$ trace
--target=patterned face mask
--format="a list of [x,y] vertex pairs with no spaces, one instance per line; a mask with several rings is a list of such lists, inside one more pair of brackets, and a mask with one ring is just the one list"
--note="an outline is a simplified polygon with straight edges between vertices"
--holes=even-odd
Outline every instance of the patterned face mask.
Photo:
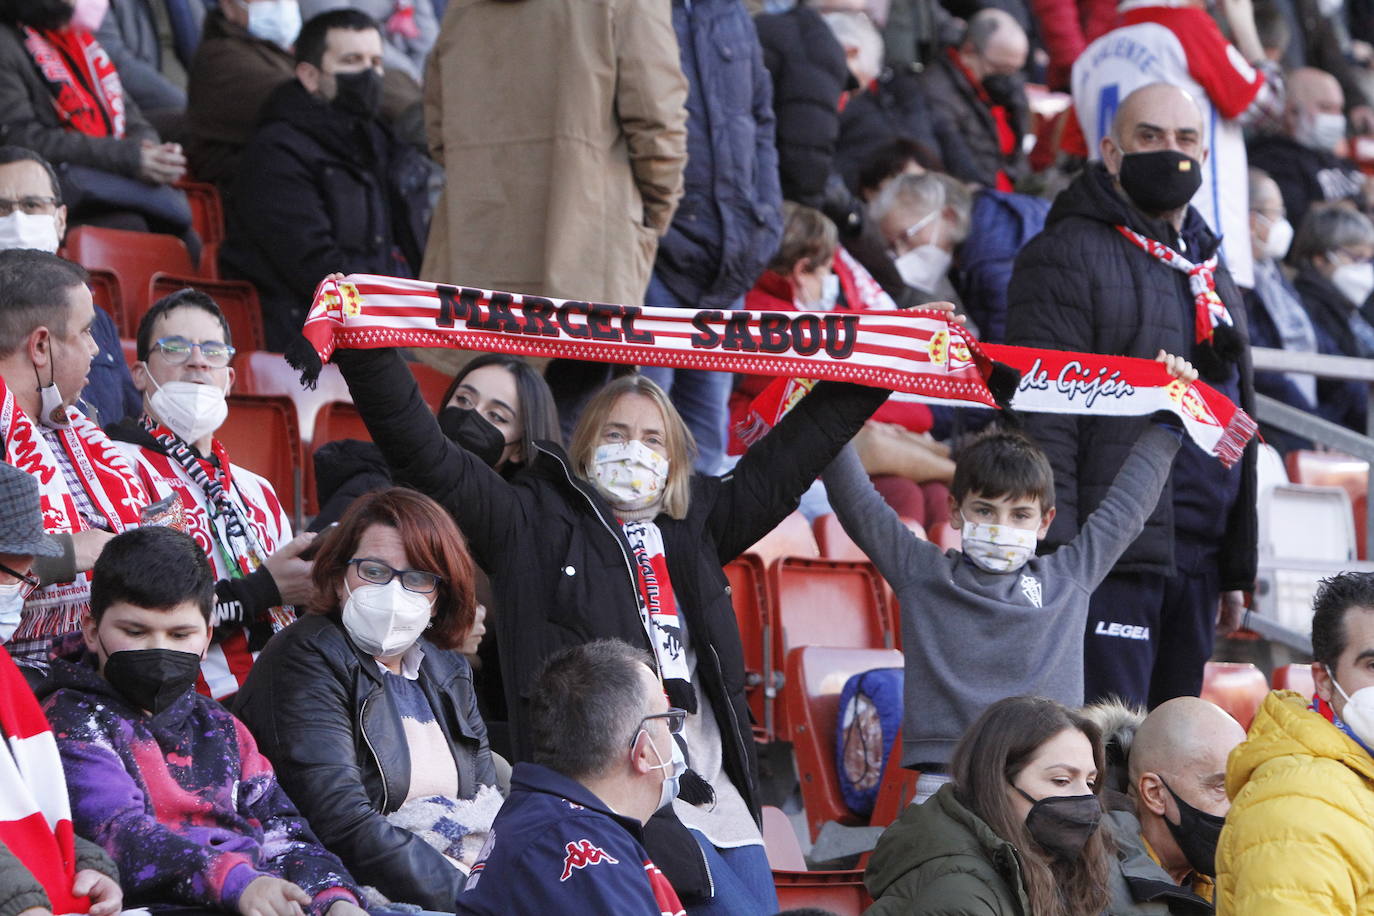
[[973,562],[983,570],[994,573],[1005,573],[1012,572],[1025,565],[1034,554],[1037,540],[1036,530],[1018,528],[1006,525],[980,523],[964,520],[962,532],[962,551]]
[[639,440],[631,440],[627,442],[603,444],[596,449],[592,479],[597,488],[616,509],[635,510],[645,508],[660,499],[667,481],[669,461]]

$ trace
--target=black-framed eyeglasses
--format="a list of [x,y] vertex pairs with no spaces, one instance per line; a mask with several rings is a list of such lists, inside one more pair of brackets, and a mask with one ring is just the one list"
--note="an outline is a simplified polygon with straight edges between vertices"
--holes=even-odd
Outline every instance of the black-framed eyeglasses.
[[13,577],[19,580],[21,584],[20,591],[21,597],[26,599],[32,592],[38,588],[40,584],[39,580],[30,574],[22,573],[3,564],[0,564],[0,572]]
[[653,720],[664,720],[671,735],[681,734],[687,714],[686,710],[679,708],[671,708],[665,712],[644,716],[632,736],[629,746],[633,747],[646,722]]
[[154,346],[170,365],[183,365],[190,359],[193,349],[198,349],[206,364],[214,368],[221,368],[227,366],[236,352],[235,347],[219,341],[210,341],[194,342],[182,336],[176,335],[160,338],[154,342]]
[[17,199],[10,199],[0,198],[0,217],[6,217],[10,215],[17,209],[28,215],[52,215],[60,202],[54,197],[33,195]]
[[346,564],[355,568],[360,579],[371,584],[384,585],[397,578],[404,589],[419,594],[428,595],[434,593],[444,578],[438,574],[419,570],[398,570],[381,561],[370,558],[353,558]]

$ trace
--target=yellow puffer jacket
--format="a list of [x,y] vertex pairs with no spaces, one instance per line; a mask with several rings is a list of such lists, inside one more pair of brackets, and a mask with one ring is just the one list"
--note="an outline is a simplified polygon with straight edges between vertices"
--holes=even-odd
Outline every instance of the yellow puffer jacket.
[[1340,916],[1374,913],[1374,760],[1355,742],[1309,708],[1298,693],[1283,691],[1267,695],[1250,729],[1248,739],[1232,751],[1228,761],[1227,792],[1233,803],[1218,848],[1217,912],[1223,916],[1262,916],[1266,914]]

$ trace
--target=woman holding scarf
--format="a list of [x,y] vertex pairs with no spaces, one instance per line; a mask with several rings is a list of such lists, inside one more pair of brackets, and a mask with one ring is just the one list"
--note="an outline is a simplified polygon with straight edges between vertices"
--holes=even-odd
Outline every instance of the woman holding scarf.
[[495,622],[516,762],[530,756],[523,708],[542,660],[564,646],[612,636],[652,652],[671,705],[690,711],[685,729],[692,772],[683,779],[683,795],[653,817],[645,829],[646,846],[692,914],[772,914],[777,902],[758,824],[757,763],[745,696],[742,648],[722,565],[748,548],[794,509],[801,494],[886,397],[886,391],[822,381],[723,478],[693,473],[691,434],[660,388],[638,375],[617,379],[596,395],[583,412],[567,452],[553,442],[532,442],[525,470],[507,482],[476,456],[445,438],[398,353],[392,350],[341,350],[334,355],[373,438],[381,448],[396,478],[431,496],[453,514],[490,579],[502,612]]

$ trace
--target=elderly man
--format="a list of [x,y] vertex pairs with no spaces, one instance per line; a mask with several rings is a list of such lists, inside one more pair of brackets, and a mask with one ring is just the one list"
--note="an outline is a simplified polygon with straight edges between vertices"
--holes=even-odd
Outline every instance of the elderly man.
[[513,770],[510,795],[493,823],[491,835],[458,900],[457,913],[509,916],[547,916],[550,912],[661,915],[683,913],[677,895],[648,856],[642,844],[642,824],[674,798],[685,762],[677,737],[687,714],[668,707],[662,687],[643,654],[616,640],[600,640],[567,649],[551,657],[536,682],[529,710],[535,749],[534,762],[519,762]]
[[1100,144],[1124,99],[1140,87],[1160,81],[1185,89],[1203,111],[1201,143],[1212,153],[1202,165],[1202,182],[1192,201],[1214,234],[1223,237],[1225,260],[1237,284],[1249,288],[1253,282],[1247,229],[1246,153],[1242,129],[1261,119],[1277,117],[1282,108],[1283,90],[1280,66],[1266,59],[1250,16],[1237,16],[1230,23],[1238,45],[1230,44],[1210,15],[1203,0],[1136,0],[1121,4],[1122,25],[1093,41],[1076,61],[1072,71],[1073,102],[1090,155],[1099,156]]
[[1248,739],[1234,751],[1228,765],[1226,789],[1233,803],[1218,847],[1217,911],[1250,914],[1282,913],[1286,916],[1357,916],[1374,910],[1374,695],[1374,574],[1354,571],[1324,580],[1315,597],[1312,636],[1316,698],[1310,703],[1295,692],[1273,692],[1266,697],[1251,726]]
[[207,553],[217,578],[214,639],[201,662],[201,692],[221,701],[233,695],[246,677],[256,654],[275,631],[295,619],[291,605],[303,604],[311,597],[310,563],[298,557],[315,535],[306,533],[293,540],[289,518],[268,480],[230,462],[226,448],[214,435],[228,414],[226,400],[235,376],[229,364],[234,354],[226,319],[213,299],[198,290],[184,289],[157,301],[142,318],[138,334],[135,384],[143,394],[143,416],[111,428],[110,433],[133,466],[152,500],[175,494],[183,509],[183,527]]
[[1234,718],[1210,702],[1192,697],[1178,697],[1163,704],[1150,713],[1136,729],[1130,748],[1128,793],[1134,811],[1113,811],[1110,815],[1121,864],[1119,879],[1130,898],[1137,903],[1160,901],[1167,904],[1171,913],[1211,913],[1214,888],[1216,845],[1230,803],[1225,792],[1226,763],[1230,751],[1244,740],[1246,734]]
[[[1248,410],[1254,403],[1243,303],[1225,263],[1218,258],[1219,240],[1191,205],[1208,155],[1201,113],[1190,95],[1171,85],[1153,83],[1125,98],[1101,147],[1102,162],[1091,164],[1056,200],[1043,231],[1020,252],[1010,284],[1007,343],[1147,358],[1161,350],[1188,355],[1205,381]],[[1255,450],[1252,442],[1241,462],[1229,470],[1196,448],[1180,454],[1160,502],[1145,528],[1093,596],[1085,642],[1085,694],[1089,701],[1113,695],[1145,707],[1200,690],[1204,664],[1211,654],[1220,593],[1225,593],[1224,630],[1236,627],[1245,591],[1253,586],[1256,561]],[[1027,428],[1049,455],[1054,470],[1058,512],[1044,545],[1052,549],[1068,542],[1105,494],[1145,420],[1044,414],[1027,417]],[[1189,290],[1192,276],[1201,281],[1198,291]]]
[[1283,133],[1260,134],[1248,146],[1250,164],[1267,172],[1279,186],[1288,218],[1294,226],[1300,226],[1310,205],[1324,201],[1359,200],[1366,180],[1355,164],[1338,157],[1337,152],[1346,139],[1347,127],[1342,88],[1336,78],[1324,71],[1308,67],[1293,71],[1287,78],[1287,99],[1282,120]]
[[971,16],[963,42],[935,59],[919,80],[918,89],[930,105],[943,162],[955,178],[1010,192],[1016,182],[1029,171],[1020,137],[1029,130],[1028,107],[1022,83],[1017,75],[1025,65],[1029,46],[1025,31],[1008,12],[989,7]]

